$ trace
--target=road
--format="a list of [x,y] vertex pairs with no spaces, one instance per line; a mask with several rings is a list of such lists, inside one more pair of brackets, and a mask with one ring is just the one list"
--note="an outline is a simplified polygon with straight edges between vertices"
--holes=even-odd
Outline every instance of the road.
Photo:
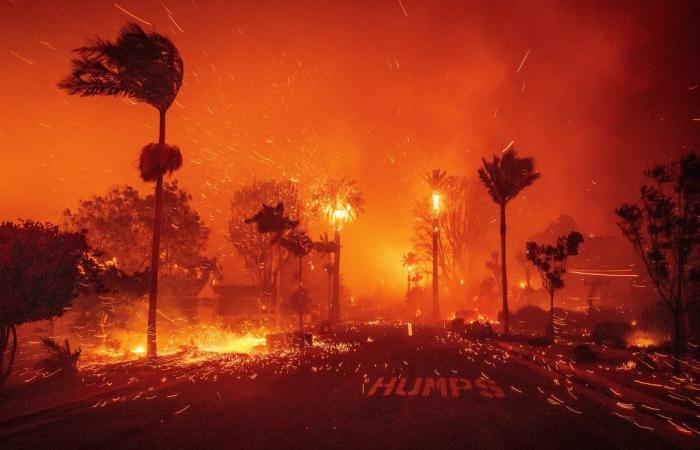
[[[18,397],[0,403],[0,447],[16,449],[41,449],[117,448],[121,449],[180,448],[236,449],[253,448],[518,448],[574,449],[579,448],[672,448],[700,446],[697,436],[680,436],[660,420],[656,425],[632,420],[629,412],[609,404],[598,395],[535,368],[489,343],[457,339],[440,330],[423,328],[408,336],[404,325],[364,325],[342,333],[332,342],[300,352],[251,356],[166,358],[154,368],[142,362],[103,367],[84,367],[81,381],[48,391],[21,386]],[[27,392],[44,393],[31,396]]]

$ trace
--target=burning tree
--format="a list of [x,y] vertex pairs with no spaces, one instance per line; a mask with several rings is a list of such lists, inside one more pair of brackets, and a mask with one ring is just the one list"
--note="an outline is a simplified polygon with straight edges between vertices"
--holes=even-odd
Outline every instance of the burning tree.
[[354,221],[363,210],[365,201],[363,192],[356,186],[355,181],[347,177],[326,180],[313,194],[311,202],[312,210],[316,215],[325,219],[334,229],[335,253],[333,266],[334,270],[332,312],[331,316],[333,320],[340,320],[341,316],[340,301],[340,254],[341,250],[340,233],[344,224]]
[[[100,287],[99,268],[96,258],[99,254],[88,245],[84,232],[66,232],[51,224],[27,221],[17,224],[7,222],[0,225],[0,385],[10,376],[17,348],[16,327],[22,323],[49,319],[60,316],[78,294],[86,291],[93,286]],[[4,359],[11,341],[11,351],[6,365]]]
[[283,204],[285,211],[295,217],[302,217],[303,211],[298,196],[296,185],[290,182],[279,182],[270,180],[261,182],[257,181],[235,192],[231,201],[231,218],[229,222],[229,238],[234,248],[242,260],[243,267],[255,281],[260,284],[265,298],[272,299],[272,304],[278,306],[279,288],[281,269],[291,257],[279,247],[272,245],[276,240],[272,240],[249,223],[243,219],[252,217],[264,205],[270,205]]
[[558,238],[555,246],[549,245],[541,245],[531,241],[526,244],[526,255],[528,259],[537,269],[541,278],[542,285],[550,296],[550,325],[547,331],[547,335],[554,338],[555,334],[554,321],[554,297],[555,291],[564,288],[564,283],[563,276],[566,272],[566,264],[569,257],[577,255],[579,246],[584,240],[582,234],[573,230],[568,236],[561,236]]
[[[483,235],[491,210],[488,202],[477,190],[477,184],[475,178],[453,177],[441,189],[442,198],[441,207],[443,211],[438,217],[438,226],[440,233],[437,252],[439,269],[449,289],[453,294],[462,289],[464,279],[470,274],[472,265],[475,260],[475,249]],[[432,239],[433,231],[432,218],[433,214],[432,209],[425,201],[419,201],[414,209],[416,217],[413,241],[419,260],[429,260],[432,250]]]
[[328,320],[331,321],[332,305],[331,307],[332,299],[332,288],[334,275],[335,271],[331,259],[331,255],[336,253],[337,249],[337,245],[335,241],[329,239],[328,234],[324,232],[314,244],[314,250],[318,253],[326,257],[327,261],[324,265],[324,270],[327,274],[328,282],[328,311],[329,315]]
[[645,174],[655,185],[644,185],[641,189],[641,204],[624,204],[615,210],[620,220],[618,224],[626,238],[631,242],[659,296],[669,309],[673,318],[674,370],[680,370],[678,358],[686,347],[688,335],[688,318],[689,294],[700,279],[698,264],[700,237],[700,159],[692,152],[675,161],[646,170]]
[[[133,302],[149,293],[151,241],[154,220],[153,213],[154,194],[143,196],[131,186],[126,185],[114,188],[103,195],[96,195],[89,199],[80,201],[76,210],[64,210],[64,226],[71,231],[86,230],[89,244],[103,252],[99,259],[105,269],[103,278],[110,297],[107,302],[103,298],[87,297],[76,301],[75,310],[80,313],[75,325],[101,328],[120,327],[126,326],[125,320],[132,316]],[[210,231],[192,205],[192,198],[190,194],[179,188],[177,181],[164,184],[162,204],[165,212],[159,258],[160,288],[173,292],[195,294],[207,280],[221,278],[220,269],[216,259],[205,256]]]
[[[152,194],[143,196],[131,186],[126,185],[109,190],[105,195],[97,195],[87,200],[81,200],[76,210],[65,209],[64,214],[64,224],[71,230],[86,230],[89,244],[103,252],[100,261],[107,266],[113,266],[128,275],[142,273],[148,269],[151,256],[150,237],[154,228],[154,219],[151,213],[155,200]],[[163,184],[162,203],[165,214],[161,236],[159,264],[162,282],[176,289],[183,289],[185,284],[219,275],[219,269],[215,259],[204,256],[210,232],[198,213],[192,206],[192,198],[190,194],[179,188],[177,181]]]
[[499,205],[500,209],[501,264],[502,275],[501,280],[501,287],[503,303],[504,333],[509,334],[509,322],[508,299],[506,253],[506,205],[523,190],[539,178],[540,174],[535,171],[533,158],[520,158],[514,148],[510,147],[504,153],[502,158],[493,155],[493,161],[489,162],[483,159],[483,167],[478,170],[478,174],[489,193],[493,201]]
[[72,61],[73,70],[70,75],[59,82],[58,86],[73,95],[88,96],[125,96],[150,105],[157,109],[159,114],[159,136],[158,143],[149,144],[142,149],[140,161],[140,172],[144,181],[156,181],[153,232],[150,273],[147,350],[149,357],[157,354],[156,340],[156,319],[162,204],[163,176],[181,168],[182,156],[178,148],[166,144],[165,136],[166,126],[166,113],[178,94],[183,78],[183,62],[175,45],[166,37],[155,32],[147,33],[137,24],[129,23],[121,30],[115,42],[97,39],[74,51],[81,57]]

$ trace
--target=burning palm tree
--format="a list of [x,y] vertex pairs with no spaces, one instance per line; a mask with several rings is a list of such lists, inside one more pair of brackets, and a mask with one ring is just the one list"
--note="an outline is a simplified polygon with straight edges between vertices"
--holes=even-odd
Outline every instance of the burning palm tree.
[[410,284],[412,280],[412,275],[416,265],[418,262],[418,256],[414,252],[410,252],[403,255],[402,260],[403,265],[407,270],[407,296],[410,289]]
[[153,357],[157,354],[156,337],[156,316],[160,246],[160,228],[162,220],[162,201],[163,177],[166,173],[171,174],[182,166],[182,155],[177,147],[166,144],[165,136],[166,124],[166,113],[178,94],[183,78],[183,62],[176,47],[167,37],[154,32],[148,33],[135,23],[128,23],[120,32],[115,41],[96,39],[75,50],[80,57],[72,60],[72,73],[58,83],[59,88],[66,90],[72,95],[89,96],[125,96],[153,106],[159,112],[159,134],[158,143],[147,144],[142,150],[139,167],[143,180],[148,182],[155,181],[155,204],[151,260],[147,344],[147,355]]
[[522,158],[518,157],[516,150],[511,147],[505,151],[502,159],[494,155],[492,163],[483,159],[483,167],[478,170],[479,176],[492,198],[500,207],[501,268],[504,329],[505,334],[509,334],[509,317],[507,293],[506,246],[506,206],[510,200],[514,199],[523,189],[529,186],[541,176],[535,171],[533,158],[528,157]]
[[347,177],[327,180],[312,196],[312,209],[320,216],[324,217],[334,229],[335,253],[333,268],[334,272],[332,311],[332,320],[340,320],[341,316],[340,303],[340,253],[341,249],[340,234],[343,226],[347,223],[354,221],[362,211],[365,202],[364,195],[356,185],[355,181]]
[[438,255],[439,230],[438,221],[438,216],[440,211],[441,193],[446,184],[450,182],[451,178],[447,176],[446,171],[441,171],[439,168],[425,174],[425,180],[429,185],[432,192],[432,286],[433,308],[433,320],[440,320],[439,293]]

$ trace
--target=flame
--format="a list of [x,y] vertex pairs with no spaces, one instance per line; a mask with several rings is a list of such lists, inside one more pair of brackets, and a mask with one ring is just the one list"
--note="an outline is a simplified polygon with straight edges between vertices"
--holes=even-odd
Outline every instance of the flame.
[[436,192],[435,191],[432,195],[432,206],[433,210],[435,213],[439,212],[440,206],[440,194]]
[[658,339],[648,333],[640,332],[634,332],[628,340],[628,345],[643,348],[654,346],[658,343]]
[[[230,353],[256,353],[266,350],[265,330],[259,330],[242,334],[220,326],[201,324],[161,333],[158,338],[158,354],[162,356],[170,355],[187,350],[194,350],[199,352],[223,354]],[[94,347],[86,347],[85,360],[98,362],[111,361],[126,361],[143,357],[146,353],[146,333],[127,330],[114,330],[102,340],[101,344]]]

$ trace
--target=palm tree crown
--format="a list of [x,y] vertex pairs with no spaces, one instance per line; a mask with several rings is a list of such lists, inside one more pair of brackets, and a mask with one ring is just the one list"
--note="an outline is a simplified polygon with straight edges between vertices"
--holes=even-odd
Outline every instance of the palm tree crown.
[[535,172],[534,163],[534,159],[529,157],[520,158],[514,148],[510,148],[504,154],[502,158],[494,156],[492,163],[483,158],[483,167],[478,170],[479,176],[486,187],[494,201],[500,205],[504,205],[517,196],[521,190],[529,186],[540,177],[539,173]]
[[424,178],[429,185],[432,191],[436,192],[439,191],[452,180],[452,177],[448,177],[446,172],[439,169],[436,169],[431,172],[427,172],[424,176]]
[[67,90],[71,95],[90,96],[126,96],[151,105],[163,113],[170,107],[181,87],[183,76],[183,62],[175,45],[166,37],[155,32],[147,33],[137,24],[130,22],[120,32],[115,42],[97,38],[85,46],[74,50],[80,57],[72,60],[73,70],[69,75],[58,83],[59,88]]

